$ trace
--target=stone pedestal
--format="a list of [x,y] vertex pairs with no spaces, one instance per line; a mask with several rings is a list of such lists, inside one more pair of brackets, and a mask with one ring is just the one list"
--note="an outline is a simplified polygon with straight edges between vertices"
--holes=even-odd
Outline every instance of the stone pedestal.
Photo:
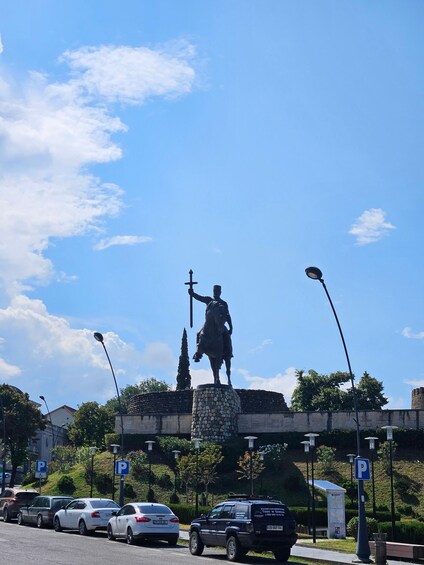
[[241,411],[240,400],[238,395],[234,389],[227,385],[211,385],[199,385],[194,392],[193,399],[192,416],[191,437],[213,442],[220,443],[238,435],[237,422],[237,416]]

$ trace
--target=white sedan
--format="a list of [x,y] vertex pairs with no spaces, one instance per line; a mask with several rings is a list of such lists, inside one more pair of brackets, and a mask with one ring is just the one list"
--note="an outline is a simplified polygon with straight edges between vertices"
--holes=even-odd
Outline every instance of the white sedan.
[[59,532],[65,529],[78,530],[81,535],[87,535],[93,532],[97,529],[106,529],[108,522],[111,517],[120,507],[117,503],[110,499],[92,498],[80,498],[72,501],[55,514],[53,523],[55,531]]
[[138,540],[165,540],[171,545],[176,545],[179,538],[179,519],[168,506],[162,504],[143,502],[136,502],[127,504],[121,508],[117,514],[110,519],[107,528],[108,539],[113,540],[116,538],[126,538],[128,544],[133,544]]

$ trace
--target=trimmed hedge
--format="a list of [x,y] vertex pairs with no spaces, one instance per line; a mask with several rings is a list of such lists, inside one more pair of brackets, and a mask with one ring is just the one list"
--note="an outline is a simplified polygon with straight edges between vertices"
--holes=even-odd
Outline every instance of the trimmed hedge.
[[[308,510],[304,507],[289,507],[297,523],[302,525],[308,524]],[[328,522],[327,513],[327,508],[315,508],[315,520],[316,526],[326,527]],[[376,514],[376,518],[378,522],[385,522],[391,519],[391,513],[389,512],[378,511]],[[345,514],[346,524],[353,518],[358,516],[358,509],[346,509]],[[367,518],[373,518],[372,514],[367,513]],[[400,519],[399,515],[395,515],[397,519]]]
[[[419,544],[423,544],[424,536],[424,523],[417,520],[404,520],[395,522],[395,541],[403,543]],[[384,533],[387,533],[387,541],[393,541],[392,536],[392,527],[391,522],[383,522],[379,524],[379,530]]]
[[195,508],[193,505],[181,504],[169,504],[169,506],[172,510],[178,517],[181,523],[186,524],[190,524],[194,519],[202,514],[206,514],[210,509],[210,507],[203,506],[199,506],[198,516],[196,516]]

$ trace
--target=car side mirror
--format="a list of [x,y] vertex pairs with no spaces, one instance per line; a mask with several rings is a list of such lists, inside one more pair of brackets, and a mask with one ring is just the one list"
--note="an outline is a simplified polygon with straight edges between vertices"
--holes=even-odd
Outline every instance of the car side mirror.
[[117,515],[117,511],[112,511],[112,516],[116,516]]

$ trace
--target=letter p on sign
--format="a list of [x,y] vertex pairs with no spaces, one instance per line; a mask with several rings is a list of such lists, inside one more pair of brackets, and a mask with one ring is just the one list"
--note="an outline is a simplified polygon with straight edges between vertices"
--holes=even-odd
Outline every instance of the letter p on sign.
[[115,464],[115,474],[118,475],[128,475],[130,466],[129,461],[122,460],[118,460]]
[[360,480],[370,480],[370,463],[369,459],[363,458],[356,458],[355,461],[355,479]]

